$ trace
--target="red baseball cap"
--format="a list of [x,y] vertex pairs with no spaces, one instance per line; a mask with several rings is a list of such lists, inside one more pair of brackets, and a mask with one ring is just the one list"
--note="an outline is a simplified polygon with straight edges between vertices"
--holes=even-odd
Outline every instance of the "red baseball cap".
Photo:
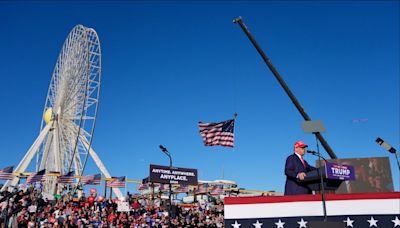
[[297,141],[296,143],[295,141],[294,148],[299,147],[304,148],[309,146],[302,141]]

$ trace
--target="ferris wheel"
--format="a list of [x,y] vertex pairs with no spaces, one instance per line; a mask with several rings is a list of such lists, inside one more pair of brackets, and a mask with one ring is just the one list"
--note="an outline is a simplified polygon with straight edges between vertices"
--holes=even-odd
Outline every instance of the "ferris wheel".
[[[17,167],[14,172],[25,172],[31,162],[36,158],[36,171],[46,169],[46,172],[57,172],[64,174],[74,170],[76,176],[82,176],[90,154],[98,167],[105,177],[109,178],[111,177],[104,165],[92,147],[92,143],[96,122],[96,117],[98,108],[101,82],[101,48],[98,36],[94,29],[85,27],[81,25],[77,25],[71,31],[65,41],[57,60],[50,83],[43,111],[43,117],[39,135]],[[57,191],[55,177],[48,177],[44,185],[44,190],[49,193],[53,193]],[[20,178],[16,177],[14,179],[6,182],[3,188],[16,185]],[[118,197],[122,197],[122,193],[115,187],[114,192]]]

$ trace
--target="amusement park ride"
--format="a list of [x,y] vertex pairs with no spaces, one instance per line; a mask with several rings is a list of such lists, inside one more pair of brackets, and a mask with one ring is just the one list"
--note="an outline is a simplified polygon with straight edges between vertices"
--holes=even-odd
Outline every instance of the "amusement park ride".
[[[83,176],[89,154],[99,169],[106,178],[111,178],[110,174],[92,147],[92,143],[95,126],[99,100],[102,68],[101,63],[101,48],[99,39],[95,30],[78,24],[71,31],[65,41],[57,60],[50,83],[43,113],[43,118],[39,135],[13,172],[22,173],[26,171],[30,163],[36,159],[36,172],[45,169],[46,173],[55,172],[63,174],[73,171],[76,176]],[[56,183],[56,176],[48,176],[43,184],[43,192],[53,194],[65,186]],[[5,190],[9,186],[17,186],[20,176],[15,176],[12,180],[7,181],[1,190]],[[117,188],[112,188],[118,198],[122,198],[122,192]],[[77,179],[77,186],[80,186],[80,179]]]

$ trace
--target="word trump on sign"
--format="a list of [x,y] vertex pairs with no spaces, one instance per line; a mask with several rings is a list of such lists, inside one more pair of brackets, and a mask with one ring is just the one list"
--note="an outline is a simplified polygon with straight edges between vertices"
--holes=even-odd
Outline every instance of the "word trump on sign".
[[326,177],[330,179],[347,180],[355,180],[355,178],[354,167],[350,165],[339,164],[333,163],[326,163],[326,167],[325,165],[326,171]]

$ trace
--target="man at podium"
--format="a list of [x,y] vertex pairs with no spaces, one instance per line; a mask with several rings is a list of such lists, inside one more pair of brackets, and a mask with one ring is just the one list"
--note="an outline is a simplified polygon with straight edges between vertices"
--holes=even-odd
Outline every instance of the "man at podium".
[[298,180],[304,180],[306,173],[317,168],[309,165],[303,158],[307,147],[309,146],[302,141],[297,141],[294,145],[294,154],[287,157],[285,167],[286,182],[285,185],[285,195],[293,195],[310,194],[313,192],[303,183],[299,183]]

